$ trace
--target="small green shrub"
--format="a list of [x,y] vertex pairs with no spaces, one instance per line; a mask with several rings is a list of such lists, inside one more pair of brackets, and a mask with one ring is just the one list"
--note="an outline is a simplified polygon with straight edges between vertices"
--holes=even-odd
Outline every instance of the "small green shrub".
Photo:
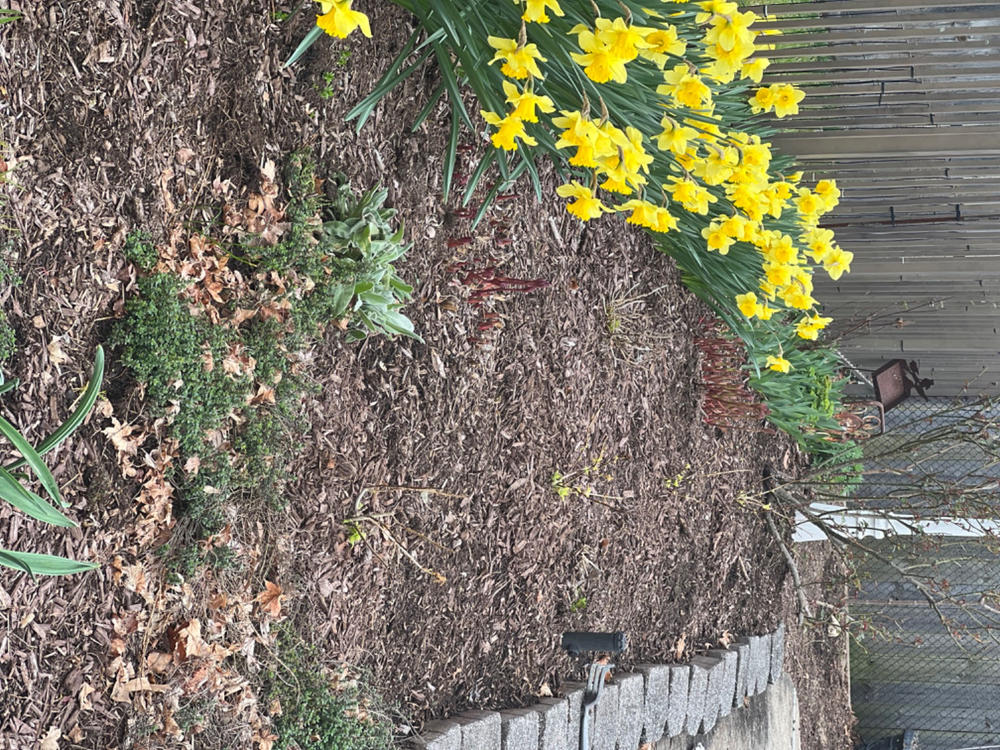
[[[254,264],[266,269],[281,272],[292,270],[315,285],[310,291],[302,289],[293,309],[294,328],[300,335],[313,336],[326,322],[348,318],[348,340],[362,340],[370,333],[407,336],[419,340],[412,323],[401,311],[414,289],[397,275],[393,264],[404,256],[409,246],[403,242],[403,228],[393,228],[395,210],[384,207],[388,192],[376,186],[359,195],[342,174],[334,174],[329,181],[329,200],[317,194],[315,167],[308,153],[294,154],[285,173],[291,200],[287,212],[290,228],[281,242],[273,246],[251,246],[246,249]],[[313,221],[319,214],[321,223]]]
[[[185,296],[186,282],[171,273],[156,273],[138,278],[138,294],[126,303],[126,315],[113,332],[113,340],[121,349],[121,360],[144,385],[149,402],[160,414],[172,413],[171,435],[179,441],[180,455],[174,466],[184,466],[190,457],[199,457],[199,471],[190,475],[175,467],[172,480],[177,489],[175,511],[193,525],[196,538],[203,539],[222,529],[235,512],[281,508],[288,476],[284,468],[297,448],[293,433],[305,431],[298,406],[307,387],[291,366],[292,353],[311,345],[323,328],[333,320],[348,328],[348,338],[359,339],[374,331],[416,337],[411,323],[399,310],[413,290],[398,277],[392,265],[405,253],[401,229],[393,229],[394,210],[385,208],[386,191],[374,188],[358,196],[341,175],[332,180],[328,197],[319,193],[314,161],[305,153],[293,154],[285,174],[288,195],[287,226],[279,242],[270,245],[252,236],[229,246],[231,266],[241,268],[246,284],[229,304],[248,310],[279,302],[287,316],[254,316],[237,325],[212,325],[209,316],[192,313],[192,301]],[[125,243],[126,257],[144,271],[152,271],[158,259],[147,235],[135,231]],[[175,575],[191,576],[203,562],[214,564],[219,555],[194,555],[183,548],[172,551]],[[228,375],[220,364],[232,349],[241,350],[253,363],[250,374]],[[274,273],[289,287],[279,293],[261,271]],[[266,387],[268,398],[252,399],[257,387]]]
[[279,738],[274,746],[280,750],[295,748],[302,750],[367,750],[392,747],[392,725],[384,719],[375,718],[370,710],[365,719],[358,718],[358,706],[374,701],[371,692],[357,687],[336,692],[325,676],[317,650],[304,642],[287,622],[277,626],[277,645],[278,657],[264,674],[266,702],[279,701],[282,713],[274,718],[275,730]]
[[17,350],[16,343],[16,334],[5,313],[0,310],[0,363],[6,362],[11,359]]
[[147,233],[139,231],[134,231],[128,235],[125,241],[124,252],[126,259],[144,272],[150,272],[155,266],[158,260],[157,252]]
[[192,315],[187,304],[179,295],[182,285],[176,277],[162,273],[138,280],[139,295],[126,303],[126,318],[114,331],[113,340],[122,350],[121,360],[145,386],[151,402],[162,411],[176,401],[181,407],[174,419],[172,431],[185,455],[206,455],[206,432],[217,428],[231,411],[242,406],[244,395],[249,385],[248,379],[225,375],[217,368],[205,367],[208,353],[216,363],[222,361],[233,337],[231,329],[210,325],[208,319]]

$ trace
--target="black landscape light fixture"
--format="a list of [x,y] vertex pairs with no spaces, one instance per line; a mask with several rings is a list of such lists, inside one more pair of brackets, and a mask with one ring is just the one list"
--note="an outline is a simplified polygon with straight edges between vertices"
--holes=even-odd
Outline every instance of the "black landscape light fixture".
[[575,657],[585,652],[605,652],[613,654],[621,654],[627,647],[627,635],[622,632],[606,632],[570,631],[562,634],[562,648]]
[[[591,728],[596,718],[596,710],[605,682],[615,665],[610,663],[608,657],[603,657],[592,662],[587,669],[587,681],[581,703],[580,750],[592,750]],[[628,640],[624,632],[603,632],[571,631],[562,634],[562,648],[575,657],[587,652],[602,652],[612,654],[620,654],[627,648]]]

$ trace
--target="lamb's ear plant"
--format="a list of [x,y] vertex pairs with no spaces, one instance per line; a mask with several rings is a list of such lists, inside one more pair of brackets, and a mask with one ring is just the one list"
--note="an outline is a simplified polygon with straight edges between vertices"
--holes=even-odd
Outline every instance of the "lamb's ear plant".
[[[99,394],[104,372],[104,350],[98,346],[90,380],[75,410],[61,426],[36,446],[32,446],[14,425],[0,416],[0,432],[22,457],[0,467],[0,500],[6,501],[32,518],[60,527],[74,527],[78,525],[56,508],[56,504],[66,506],[53,476],[40,457],[61,444],[84,420],[93,407]],[[32,575],[64,575],[95,569],[97,564],[77,561],[57,556],[0,549],[0,564]],[[27,477],[22,473],[14,473],[24,466],[29,467],[41,484],[48,499],[28,489],[23,482]],[[16,380],[0,385],[0,394],[17,386]]]

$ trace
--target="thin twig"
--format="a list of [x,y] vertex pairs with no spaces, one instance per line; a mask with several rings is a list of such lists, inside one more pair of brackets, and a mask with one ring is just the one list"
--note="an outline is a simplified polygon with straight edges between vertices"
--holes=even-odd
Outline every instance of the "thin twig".
[[792,577],[799,605],[798,620],[799,627],[803,624],[805,617],[813,618],[812,612],[805,594],[796,562],[781,538],[773,519],[769,513],[765,512],[764,516],[769,530],[785,559]]

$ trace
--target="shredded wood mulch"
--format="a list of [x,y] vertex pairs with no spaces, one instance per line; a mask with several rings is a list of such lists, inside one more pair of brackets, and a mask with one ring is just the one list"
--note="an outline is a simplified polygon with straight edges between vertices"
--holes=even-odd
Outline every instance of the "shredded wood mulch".
[[[707,309],[681,287],[675,268],[641,236],[610,220],[583,229],[553,197],[554,176],[545,174],[540,206],[527,182],[498,204],[475,231],[455,200],[441,200],[441,164],[448,120],[441,106],[413,133],[408,127],[438,80],[429,67],[388,97],[359,135],[342,117],[372,86],[412,29],[406,14],[388,3],[362,2],[376,38],[321,43],[291,72],[280,67],[309,24],[301,14],[285,25],[272,20],[281,6],[258,0],[102,0],[86,3],[12,1],[25,19],[0,28],[0,107],[7,255],[23,281],[0,297],[18,335],[19,351],[7,373],[23,383],[2,405],[6,415],[35,440],[64,419],[86,377],[95,344],[106,340],[136,280],[121,251],[127,233],[144,229],[161,246],[171,245],[220,209],[220,195],[257,190],[261,167],[308,146],[323,172],[343,171],[357,187],[385,184],[413,245],[400,271],[418,287],[409,312],[425,342],[376,339],[348,346],[334,327],[301,360],[317,388],[302,405],[310,426],[291,471],[288,512],[277,525],[246,517],[234,526],[244,572],[170,586],[155,548],[171,539],[170,514],[139,491],[146,474],[170,459],[156,447],[164,426],[144,413],[140,390],[111,358],[105,399],[79,433],[49,461],[81,529],[56,531],[0,508],[0,545],[102,561],[94,574],[38,582],[0,571],[0,746],[21,749],[58,736],[64,747],[222,746],[223,740],[267,748],[267,707],[253,707],[254,648],[264,649],[273,616],[287,617],[334,662],[359,666],[406,726],[473,707],[508,707],[532,702],[579,675],[557,645],[563,630],[625,630],[632,644],[622,663],[685,658],[723,638],[772,629],[791,607],[782,558],[757,511],[762,464],[793,461],[784,440],[754,431],[724,433],[702,423],[696,337],[706,326]],[[175,709],[210,686],[236,717],[252,710],[254,726],[176,728]],[[489,295],[480,306],[468,302],[489,276],[548,282],[534,291]],[[135,445],[136,477],[121,475],[122,424],[141,426],[148,439]],[[181,647],[215,666],[211,676],[174,663]],[[467,174],[486,145],[469,140],[459,168]],[[831,713],[830,704],[800,699],[804,708]],[[846,726],[850,710],[838,704],[833,714]],[[282,598],[265,596],[277,581]],[[834,668],[813,659],[808,669]]]

